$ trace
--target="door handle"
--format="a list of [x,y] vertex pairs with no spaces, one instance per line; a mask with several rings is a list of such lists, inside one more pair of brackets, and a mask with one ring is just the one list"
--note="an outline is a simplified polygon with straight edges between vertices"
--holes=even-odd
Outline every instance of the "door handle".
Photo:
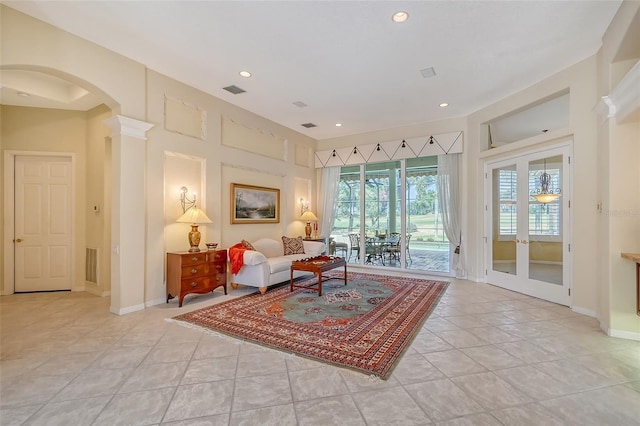
[[14,242],[19,243],[23,241],[23,239],[17,238],[19,239],[15,239]]
[[519,239],[515,239],[514,241],[513,239],[513,242],[520,243],[520,240]]
[[529,242],[526,240],[522,240],[523,245],[524,244],[527,244]]

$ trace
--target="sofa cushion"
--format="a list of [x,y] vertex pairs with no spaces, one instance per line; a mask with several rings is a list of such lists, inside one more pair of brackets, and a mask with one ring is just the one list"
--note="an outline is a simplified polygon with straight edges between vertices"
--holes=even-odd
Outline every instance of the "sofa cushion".
[[273,239],[263,238],[252,242],[253,247],[254,245],[255,250],[261,252],[264,256],[268,258],[275,257],[283,255],[283,247],[281,242]]
[[243,261],[244,265],[257,265],[261,263],[266,262],[267,260],[263,253],[253,250],[245,250],[244,253]]
[[248,250],[255,250],[254,246],[249,242],[243,239],[241,242],[242,246],[246,248]]
[[304,247],[302,237],[290,238],[282,235],[282,239],[284,251],[284,255],[299,254],[304,254]]
[[283,271],[290,271],[292,261],[304,259],[308,257],[306,254],[302,253],[303,254],[297,254],[275,257],[267,259],[269,266],[271,275]]

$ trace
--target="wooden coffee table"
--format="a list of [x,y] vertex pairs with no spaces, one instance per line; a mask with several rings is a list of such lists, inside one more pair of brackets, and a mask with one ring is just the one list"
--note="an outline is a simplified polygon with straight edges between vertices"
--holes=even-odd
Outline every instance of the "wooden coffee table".
[[[311,258],[297,261],[293,261],[291,267],[291,271],[290,292],[295,288],[303,288],[317,290],[318,292],[318,296],[322,296],[322,273],[340,267],[344,267],[344,283],[347,284],[347,271],[346,262],[344,258],[332,256],[319,256]],[[318,277],[317,289],[314,284],[306,286],[298,285],[294,285],[293,274],[295,270],[300,271],[306,271],[314,273]],[[330,277],[326,279],[340,279],[340,277]]]

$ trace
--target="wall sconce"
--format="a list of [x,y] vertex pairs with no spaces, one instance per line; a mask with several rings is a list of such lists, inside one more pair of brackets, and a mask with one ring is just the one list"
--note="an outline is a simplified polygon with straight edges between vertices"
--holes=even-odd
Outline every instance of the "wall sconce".
[[309,210],[309,201],[305,200],[302,198],[300,198],[300,215],[302,216],[305,212]]
[[184,214],[188,209],[189,209],[195,205],[197,200],[197,197],[195,191],[193,194],[193,198],[189,199],[187,195],[188,193],[188,189],[186,186],[182,186],[180,190],[180,198],[181,206]]

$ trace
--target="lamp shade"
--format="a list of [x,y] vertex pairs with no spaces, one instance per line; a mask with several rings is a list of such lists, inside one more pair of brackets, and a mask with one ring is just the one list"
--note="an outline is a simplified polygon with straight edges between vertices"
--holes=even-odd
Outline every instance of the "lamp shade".
[[209,223],[213,223],[206,215],[203,211],[195,206],[189,209],[181,216],[175,222],[184,223],[200,224]]
[[308,210],[304,212],[301,217],[302,220],[311,221],[317,221],[318,219],[315,215],[314,213],[309,210]]

